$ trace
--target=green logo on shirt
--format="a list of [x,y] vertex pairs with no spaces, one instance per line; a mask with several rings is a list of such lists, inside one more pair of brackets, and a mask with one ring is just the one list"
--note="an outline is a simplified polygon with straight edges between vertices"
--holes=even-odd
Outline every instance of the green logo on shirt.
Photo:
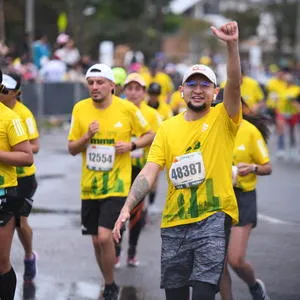
[[194,150],[196,150],[200,149],[201,145],[200,141],[196,141],[193,146],[189,146],[185,151],[185,153],[188,153]]
[[106,145],[110,145],[115,144],[115,139],[97,139],[93,138],[92,140],[91,138],[91,144],[97,144]]

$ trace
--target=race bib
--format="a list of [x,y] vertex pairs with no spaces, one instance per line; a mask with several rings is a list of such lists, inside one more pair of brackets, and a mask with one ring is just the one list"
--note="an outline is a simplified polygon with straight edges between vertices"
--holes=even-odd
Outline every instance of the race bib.
[[193,152],[185,155],[177,156],[171,167],[169,171],[169,177],[171,181],[174,185],[176,189],[188,188],[193,186],[197,186],[202,183],[205,179],[205,169],[202,154],[199,152]]
[[90,144],[87,149],[86,154],[86,165],[88,169],[96,171],[110,171],[113,167],[115,159],[115,147],[111,146],[96,145],[92,145]]
[[[143,148],[140,148],[136,149],[132,151],[131,152],[130,154],[132,158],[140,158],[144,156],[144,150]],[[133,142],[137,140],[137,138],[133,137],[131,139],[132,143]]]

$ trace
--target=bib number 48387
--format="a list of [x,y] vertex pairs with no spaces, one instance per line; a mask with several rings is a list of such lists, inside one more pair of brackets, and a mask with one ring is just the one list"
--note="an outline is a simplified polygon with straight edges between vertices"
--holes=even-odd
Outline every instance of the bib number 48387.
[[175,169],[176,168],[172,169],[171,174],[172,179],[176,180],[179,179],[190,176],[191,175],[196,175],[197,173],[201,173],[201,163],[199,162],[195,162],[197,163],[191,163],[187,165],[179,166]]
[[169,177],[176,189],[187,188],[192,186],[196,186],[202,183],[205,179],[205,169],[201,152],[195,152],[187,154],[176,157],[169,171]]

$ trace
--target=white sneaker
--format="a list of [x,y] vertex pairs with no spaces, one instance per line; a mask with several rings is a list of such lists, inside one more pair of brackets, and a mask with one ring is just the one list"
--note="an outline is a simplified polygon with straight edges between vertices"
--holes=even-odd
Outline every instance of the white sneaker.
[[116,257],[115,264],[114,263],[114,268],[117,269],[121,268],[121,264],[120,257]]
[[285,159],[286,158],[286,154],[284,150],[282,149],[278,150],[277,150],[276,154],[276,158],[279,159]]

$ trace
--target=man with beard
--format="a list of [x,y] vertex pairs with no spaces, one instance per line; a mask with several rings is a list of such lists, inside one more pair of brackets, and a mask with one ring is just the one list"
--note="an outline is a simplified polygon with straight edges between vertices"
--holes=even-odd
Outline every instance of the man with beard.
[[[133,104],[117,97],[113,94],[115,88],[113,72],[109,67],[103,64],[95,64],[88,69],[86,76],[90,97],[78,102],[73,109],[71,126],[68,139],[69,152],[73,155],[82,154],[82,166],[81,189],[82,208],[81,212],[82,224],[82,233],[91,235],[96,259],[105,281],[105,288],[103,294],[103,300],[117,300],[119,289],[114,280],[115,249],[112,234],[113,227],[128,194],[131,182],[131,162],[130,151],[147,146],[152,142],[154,135],[139,109]],[[132,135],[138,137],[135,141],[131,142]]]
[[225,261],[231,224],[238,222],[238,208],[231,180],[231,172],[232,158],[235,139],[241,119],[240,90],[241,72],[238,44],[238,27],[236,22],[229,22],[218,29],[211,27],[212,31],[215,36],[226,43],[228,56],[227,67],[227,80],[224,92],[224,102],[215,107],[210,106],[217,92],[216,86],[217,82],[214,72],[208,67],[204,65],[195,65],[189,68],[184,75],[180,91],[187,105],[187,110],[170,119],[163,122],[159,129],[151,146],[146,164],[135,180],[113,231],[114,238],[117,242],[120,237],[120,230],[124,224],[130,217],[130,212],[145,196],[149,192],[154,181],[162,168],[166,167],[168,190],[161,226],[162,247],[161,256],[161,288],[165,288],[166,300],[176,300],[189,299],[189,287],[193,287],[192,300],[213,300],[219,289],[219,284]]

